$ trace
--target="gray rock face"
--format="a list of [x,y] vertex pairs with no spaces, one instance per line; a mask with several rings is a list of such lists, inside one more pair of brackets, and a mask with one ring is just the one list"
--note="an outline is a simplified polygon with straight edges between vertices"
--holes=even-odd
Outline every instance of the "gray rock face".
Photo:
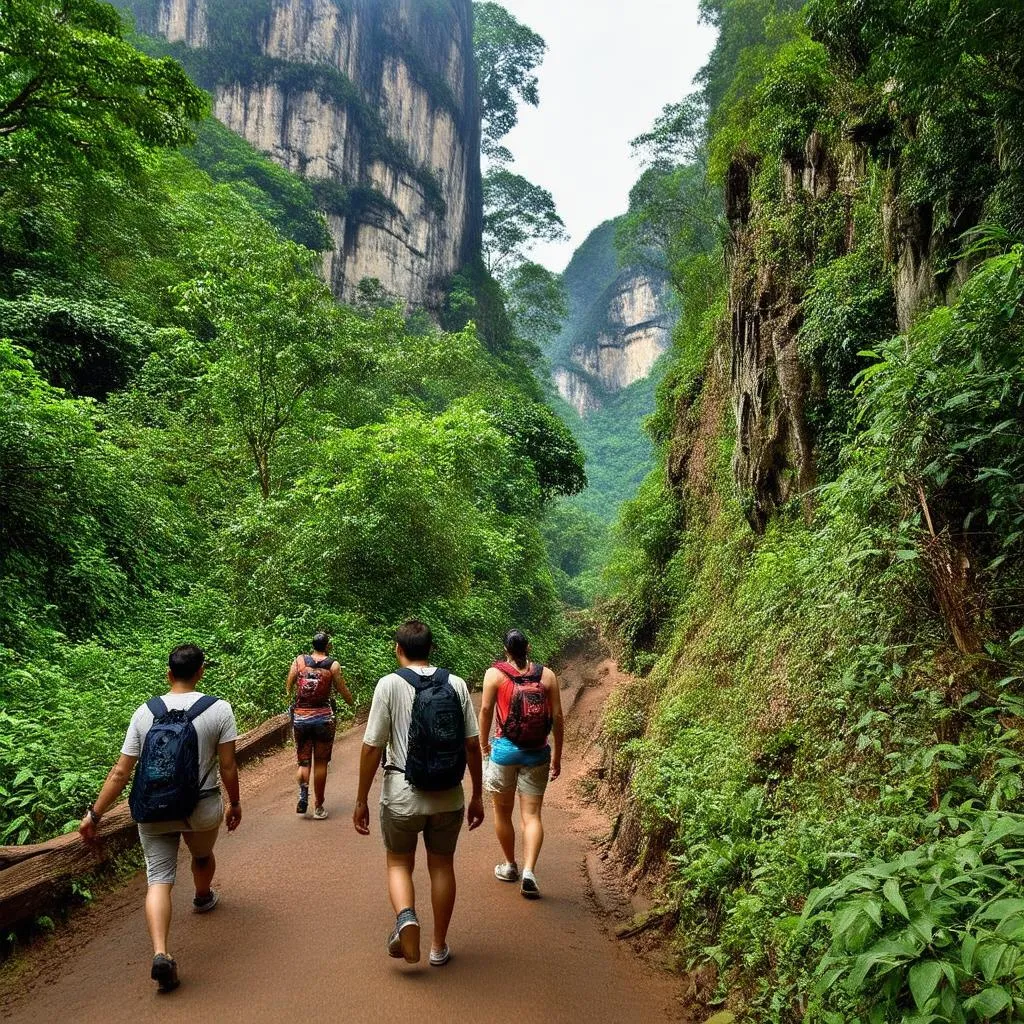
[[157,0],[149,25],[140,18],[140,28],[189,47],[208,50],[214,63],[223,50],[230,58],[212,86],[216,117],[280,164],[310,179],[324,179],[363,199],[326,211],[334,247],[325,257],[323,272],[339,299],[353,300],[360,282],[370,277],[411,306],[439,307],[445,281],[479,251],[482,214],[479,154],[480,108],[472,44],[472,0],[267,0],[258,12],[251,54],[238,54],[238,43],[217,39],[214,24],[217,8],[238,0]]
[[667,282],[656,272],[627,267],[605,291],[584,329],[577,334],[568,351],[568,359],[554,370],[554,381],[562,397],[583,417],[601,407],[603,396],[615,393],[648,376],[657,360],[670,346],[674,315],[669,307]]

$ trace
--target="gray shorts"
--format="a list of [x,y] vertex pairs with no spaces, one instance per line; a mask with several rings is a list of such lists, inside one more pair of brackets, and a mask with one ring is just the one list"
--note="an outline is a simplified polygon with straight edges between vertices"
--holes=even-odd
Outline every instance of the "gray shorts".
[[386,850],[398,854],[407,854],[415,852],[419,833],[423,833],[425,847],[429,852],[449,857],[455,853],[464,815],[464,807],[454,811],[413,815],[396,813],[388,805],[380,804],[380,824]]
[[488,759],[484,772],[484,789],[493,794],[511,794],[517,792],[523,795],[543,796],[549,781],[550,761],[534,766],[512,765],[499,765],[492,759]]
[[139,835],[145,858],[148,884],[175,884],[180,838],[187,834],[192,857],[204,857],[212,853],[219,833],[220,823],[223,817],[223,805],[219,792],[215,800],[212,796],[201,800],[190,818],[180,821],[139,824]]

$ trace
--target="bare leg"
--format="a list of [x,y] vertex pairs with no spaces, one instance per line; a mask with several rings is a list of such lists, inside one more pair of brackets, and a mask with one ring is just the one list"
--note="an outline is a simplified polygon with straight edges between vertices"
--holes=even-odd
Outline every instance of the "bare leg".
[[324,802],[326,781],[327,777],[329,764],[326,760],[316,757],[314,760],[313,770],[315,803],[315,807],[322,807]]
[[427,856],[431,887],[431,899],[433,914],[433,927],[432,950],[438,952],[444,949],[448,929],[454,909],[457,888],[454,867],[454,855],[444,855],[428,852]]
[[[193,851],[192,856],[192,872],[195,885],[195,896],[204,897],[209,896],[216,867],[216,860],[212,850],[208,854],[197,857]],[[186,844],[192,852],[193,835],[204,835],[195,833],[183,833],[183,838]]]
[[494,811],[495,831],[507,863],[515,863],[515,832],[512,817],[514,806],[515,792],[506,794],[492,793]]
[[387,851],[387,870],[389,895],[396,915],[406,908],[415,908],[415,894],[412,874],[415,862],[415,852],[408,854],[398,854]]
[[153,944],[154,954],[167,954],[167,944],[172,914],[171,893],[173,885],[165,883],[156,883],[149,886],[146,899],[145,908],[148,929]]
[[543,796],[520,794],[520,811],[522,824],[524,844],[524,870],[533,872],[542,847],[544,834],[541,816]]
[[309,764],[303,764],[298,766],[297,773],[297,781],[300,786],[308,786],[310,773],[310,768]]

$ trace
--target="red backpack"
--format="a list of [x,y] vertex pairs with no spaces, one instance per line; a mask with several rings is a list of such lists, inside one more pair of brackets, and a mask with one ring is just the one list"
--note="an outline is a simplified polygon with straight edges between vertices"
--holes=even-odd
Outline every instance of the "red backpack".
[[329,704],[333,686],[332,667],[335,659],[327,658],[317,660],[309,655],[302,655],[302,662],[297,677],[296,706],[302,708],[324,707]]
[[503,722],[498,714],[498,724],[503,735],[521,749],[539,749],[545,745],[552,726],[548,695],[542,683],[543,666],[530,664],[524,672],[509,663],[497,662],[492,666],[509,678],[513,685],[507,717]]

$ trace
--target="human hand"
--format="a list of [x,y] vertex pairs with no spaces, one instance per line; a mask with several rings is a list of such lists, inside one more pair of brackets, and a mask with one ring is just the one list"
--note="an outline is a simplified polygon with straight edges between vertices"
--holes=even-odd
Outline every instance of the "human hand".
[[98,836],[97,827],[90,814],[86,812],[78,828],[78,831],[83,841],[90,845],[94,845],[98,843]]
[[369,810],[366,801],[357,801],[353,813],[353,823],[356,831],[361,835],[369,835],[370,831],[369,824]]
[[550,781],[556,780],[561,775],[561,765],[560,760],[556,761],[552,761],[549,776]]
[[242,817],[242,813],[240,804],[231,804],[225,812],[225,823],[229,832],[233,832],[237,828],[241,821]]
[[473,830],[479,827],[484,821],[484,810],[482,797],[477,796],[472,798],[467,806],[466,818],[467,817],[468,830]]

